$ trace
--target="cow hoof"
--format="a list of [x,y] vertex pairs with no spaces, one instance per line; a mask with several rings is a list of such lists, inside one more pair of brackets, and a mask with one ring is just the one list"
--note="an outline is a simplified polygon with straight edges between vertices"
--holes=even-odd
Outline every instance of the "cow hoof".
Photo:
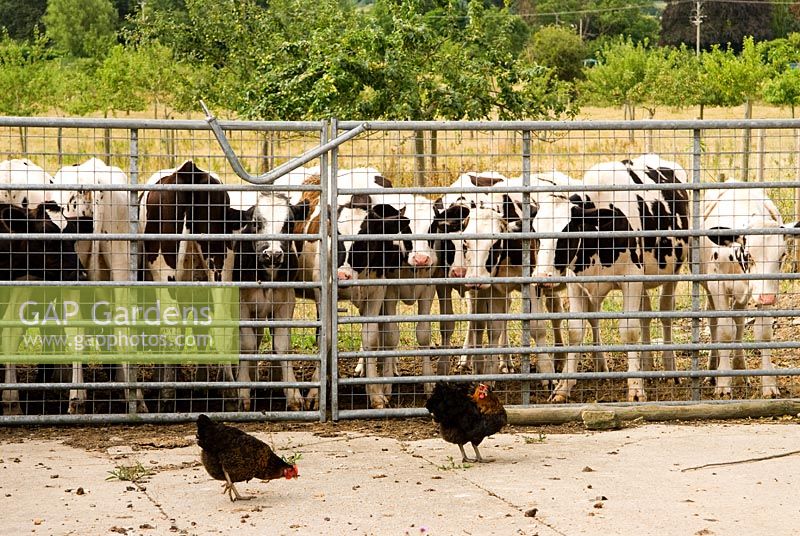
[[780,398],[781,394],[777,386],[762,386],[762,398]]
[[319,410],[319,402],[317,398],[310,398],[305,400],[304,405],[305,409],[309,411],[315,411]]
[[629,390],[628,397],[628,402],[646,402],[647,398],[644,390],[640,389],[636,389],[632,390]]
[[249,400],[241,400],[239,404],[240,408],[239,407],[240,411],[249,412],[251,408],[251,400],[247,399]]
[[12,403],[8,404],[3,404],[3,414],[7,416],[17,416],[23,414],[19,403]]
[[360,363],[355,367],[354,373],[354,377],[363,377],[364,375],[364,365]]
[[288,401],[287,399],[287,405],[286,407],[287,411],[302,411],[303,409],[304,404],[302,400],[296,400]]
[[144,401],[138,401],[136,405],[136,412],[139,413],[144,414],[149,413],[149,409]]
[[73,415],[81,415],[85,414],[85,401],[78,400],[74,399],[70,400],[68,408],[68,414]]
[[383,396],[377,396],[379,397],[374,397],[370,399],[370,407],[373,409],[384,409],[389,407],[389,402],[387,398]]
[[548,402],[556,403],[557,404],[566,403],[568,400],[568,396],[565,395],[561,393],[554,393],[549,396]]
[[732,400],[732,393],[730,388],[723,388],[719,387],[715,389],[714,394],[715,398],[722,400]]

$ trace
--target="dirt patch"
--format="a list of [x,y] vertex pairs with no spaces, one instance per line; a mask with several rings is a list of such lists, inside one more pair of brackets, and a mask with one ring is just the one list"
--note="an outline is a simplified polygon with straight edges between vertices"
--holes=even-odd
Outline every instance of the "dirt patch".
[[[91,451],[105,451],[111,447],[125,445],[137,450],[179,448],[194,445],[195,424],[177,424],[149,425],[121,425],[97,427],[32,427],[4,428],[2,435],[2,442],[22,442],[32,440],[42,440],[59,441],[70,446]],[[428,418],[406,418],[401,419],[366,420],[319,423],[297,423],[271,422],[237,423],[233,424],[248,432],[270,433],[298,431],[311,433],[320,437],[336,437],[351,433],[391,438],[403,441],[411,441],[438,437],[438,427]],[[509,426],[504,429],[504,433],[521,433],[535,436],[551,434],[576,433],[583,431],[583,427],[576,423],[556,426]]]

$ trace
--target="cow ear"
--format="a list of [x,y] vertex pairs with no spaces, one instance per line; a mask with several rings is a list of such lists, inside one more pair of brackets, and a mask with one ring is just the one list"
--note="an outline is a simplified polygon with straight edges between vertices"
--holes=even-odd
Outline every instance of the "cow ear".
[[356,209],[360,209],[368,211],[372,208],[372,202],[371,197],[367,194],[356,194],[352,196],[349,204],[351,208]]
[[508,194],[503,194],[503,202],[502,206],[503,214],[504,219],[511,224],[517,222],[521,220],[520,214],[518,213],[517,208],[515,203]]
[[473,185],[477,187],[490,187],[502,181],[503,179],[499,177],[491,176],[480,175],[479,173],[469,173],[470,179]]
[[293,221],[302,221],[306,220],[310,212],[310,203],[308,199],[303,199],[297,204],[291,206],[292,217]]
[[441,197],[435,200],[433,204],[434,216],[437,217],[443,212],[444,208],[443,202]]
[[23,233],[28,232],[29,229],[28,224],[30,220],[31,213],[27,210],[13,205],[4,205],[0,211],[0,219],[4,231],[14,233]]
[[388,179],[380,175],[375,175],[373,179],[376,185],[377,185],[383,188],[393,188],[393,183]]

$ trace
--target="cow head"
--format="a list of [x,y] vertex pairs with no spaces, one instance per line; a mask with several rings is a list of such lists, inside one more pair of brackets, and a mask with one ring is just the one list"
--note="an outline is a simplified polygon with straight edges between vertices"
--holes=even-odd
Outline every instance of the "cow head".
[[354,280],[358,278],[358,274],[370,270],[374,271],[379,275],[383,275],[387,272],[401,267],[403,256],[413,249],[410,240],[403,238],[402,235],[411,235],[410,219],[405,216],[405,207],[399,209],[387,204],[373,204],[371,196],[363,194],[357,194],[352,196],[349,202],[339,208],[337,221],[339,235],[401,235],[397,240],[340,240],[337,246],[339,253],[337,277],[340,281]]
[[[438,213],[434,203],[422,196],[413,196],[405,206],[406,210],[405,214],[409,216],[411,229],[414,234],[432,234],[437,233],[438,223],[437,219]],[[439,261],[435,239],[417,239],[411,240],[411,249],[406,252],[406,263],[416,269],[430,269],[438,265]]]
[[[500,265],[509,260],[509,256],[514,251],[519,252],[521,247],[519,241],[506,238],[475,238],[457,239],[453,240],[455,251],[454,260],[449,273],[450,277],[461,277],[472,278],[496,276]],[[470,210],[470,216],[466,219],[463,234],[468,235],[492,235],[513,232],[518,229],[515,220],[509,220],[505,204],[500,206],[491,203],[479,202],[478,206]],[[468,283],[466,288],[483,289],[490,287],[490,283]]]
[[[746,229],[734,229],[723,227],[715,227],[708,229],[719,232],[726,231],[722,234],[715,233],[706,237],[711,243],[710,259],[714,262],[716,270],[721,273],[732,274],[763,274],[772,275],[781,273],[781,266],[787,252],[784,233],[758,234],[745,233],[754,229],[780,229],[791,228],[798,224],[781,225],[778,221],[759,219]],[[751,279],[740,283],[744,285],[749,285],[749,289],[736,292],[737,296],[741,295],[743,300],[748,296],[759,305],[775,305],[779,291],[780,280],[776,279]]]
[[271,235],[254,241],[253,246],[259,275],[259,279],[274,280],[278,279],[287,280],[292,277],[297,265],[297,254],[299,249],[295,243],[287,239],[284,235],[291,233],[295,223],[305,220],[308,215],[309,205],[307,201],[302,201],[297,205],[291,205],[288,197],[285,193],[277,192],[259,192],[257,204],[247,211],[246,217],[248,222],[244,232],[260,235]]

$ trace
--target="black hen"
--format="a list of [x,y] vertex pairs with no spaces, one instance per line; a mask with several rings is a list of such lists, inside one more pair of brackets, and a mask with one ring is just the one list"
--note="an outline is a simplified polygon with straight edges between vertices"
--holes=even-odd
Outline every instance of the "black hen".
[[[426,403],[426,408],[432,415],[435,422],[439,423],[441,435],[447,441],[458,445],[462,454],[462,462],[487,462],[492,460],[482,458],[477,446],[487,437],[500,431],[507,423],[507,416],[504,408],[499,399],[486,384],[479,384],[473,389],[469,384],[461,383],[437,382],[432,394]],[[468,442],[472,444],[476,457],[472,459],[468,458],[464,450],[464,445]]]
[[201,450],[201,460],[209,475],[215,479],[225,481],[223,493],[228,493],[231,501],[249,499],[254,497],[240,495],[234,486],[235,482],[248,481],[255,477],[266,481],[279,478],[291,479],[298,476],[297,466],[288,463],[276,455],[266,443],[236,428],[212,421],[207,415],[199,415],[197,422],[197,440]]

